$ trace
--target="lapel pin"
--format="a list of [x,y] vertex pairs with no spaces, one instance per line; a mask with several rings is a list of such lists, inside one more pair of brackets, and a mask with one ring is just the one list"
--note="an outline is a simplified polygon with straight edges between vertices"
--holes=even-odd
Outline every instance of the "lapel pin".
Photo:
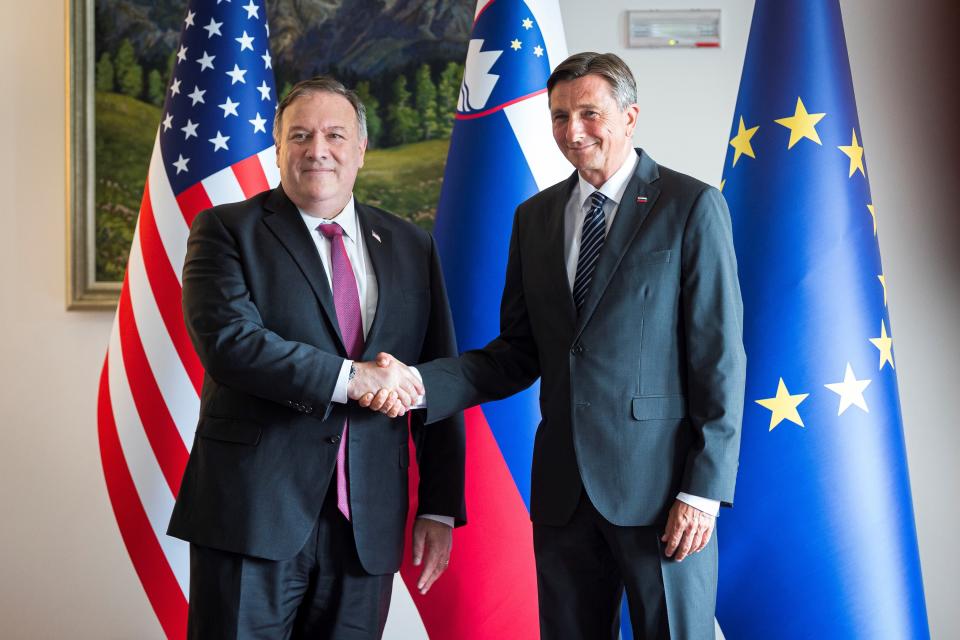
[[375,240],[379,243],[382,243],[381,237],[379,235],[376,231],[372,230],[371,234]]
[[636,199],[636,203],[639,204],[645,204],[648,202],[648,198],[645,196],[638,196]]

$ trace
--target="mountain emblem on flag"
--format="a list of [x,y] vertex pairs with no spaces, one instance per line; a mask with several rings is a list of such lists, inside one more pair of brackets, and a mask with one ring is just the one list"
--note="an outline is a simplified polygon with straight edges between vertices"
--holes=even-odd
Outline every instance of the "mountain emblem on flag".
[[500,75],[488,73],[504,51],[482,51],[484,40],[472,39],[469,43],[465,66],[464,76],[457,107],[459,111],[464,112],[483,109],[486,105]]

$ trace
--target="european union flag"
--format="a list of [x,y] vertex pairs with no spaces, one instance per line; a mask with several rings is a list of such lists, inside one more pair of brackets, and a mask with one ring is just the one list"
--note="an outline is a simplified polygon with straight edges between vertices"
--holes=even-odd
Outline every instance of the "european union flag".
[[876,210],[870,194],[863,142],[858,120],[838,0],[757,0],[725,166],[723,189],[731,210],[744,300],[748,375],[736,508],[722,513],[720,529],[721,567],[718,619],[727,638],[929,638],[899,405],[887,289],[877,241]]

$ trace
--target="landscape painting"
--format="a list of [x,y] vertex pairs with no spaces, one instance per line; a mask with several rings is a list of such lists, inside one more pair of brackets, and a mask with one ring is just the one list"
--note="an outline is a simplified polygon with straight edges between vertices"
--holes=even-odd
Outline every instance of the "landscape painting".
[[[258,0],[266,4],[273,68],[281,99],[296,81],[323,73],[331,74],[358,92],[368,111],[369,150],[355,190],[357,199],[389,210],[429,229],[433,225],[475,5],[468,0]],[[72,0],[73,39],[92,38],[93,42],[73,42],[71,99],[86,101],[87,105],[73,105],[74,127],[92,123],[91,145],[74,131],[72,179],[93,184],[73,185],[75,222],[72,226],[74,253],[72,269],[93,271],[70,275],[74,283],[88,281],[99,293],[99,302],[116,302],[140,206],[149,161],[187,7],[186,0]],[[93,211],[86,211],[77,194],[85,193]],[[83,78],[94,90],[83,92]]]

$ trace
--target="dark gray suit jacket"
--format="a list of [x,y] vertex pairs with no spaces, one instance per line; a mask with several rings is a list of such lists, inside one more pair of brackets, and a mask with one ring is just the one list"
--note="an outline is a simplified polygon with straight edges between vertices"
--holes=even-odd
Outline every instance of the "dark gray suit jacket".
[[596,508],[611,523],[625,527],[663,523],[678,490],[732,504],[738,461],[746,359],[742,345],[742,309],[729,215],[724,199],[715,188],[659,165],[638,148],[639,164],[627,187],[598,262],[587,301],[578,319],[571,295],[564,263],[564,208],[577,182],[576,174],[522,203],[516,211],[501,307],[501,334],[484,348],[419,366],[427,391],[428,423],[471,405],[514,394],[541,377],[540,402],[542,417],[536,436],[532,469],[531,517],[536,524],[561,525],[569,521],[584,487]]
[[[205,370],[197,432],[169,527],[169,534],[203,546],[275,560],[290,558],[302,548],[316,521],[332,477],[341,431],[349,414],[349,475],[353,528],[360,561],[370,574],[394,573],[400,567],[408,502],[408,418],[391,419],[356,406],[330,402],[346,351],[338,327],[332,294],[313,240],[296,207],[279,187],[242,202],[213,208],[198,215],[191,227],[183,278],[183,304],[187,328]],[[362,361],[386,350],[406,362],[456,354],[455,337],[436,249],[430,234],[377,208],[356,204],[359,225],[378,281],[379,302]],[[419,512],[448,515],[463,523],[464,439],[462,416],[454,415],[442,428],[424,429],[422,416],[412,416],[413,437],[420,467]]]

